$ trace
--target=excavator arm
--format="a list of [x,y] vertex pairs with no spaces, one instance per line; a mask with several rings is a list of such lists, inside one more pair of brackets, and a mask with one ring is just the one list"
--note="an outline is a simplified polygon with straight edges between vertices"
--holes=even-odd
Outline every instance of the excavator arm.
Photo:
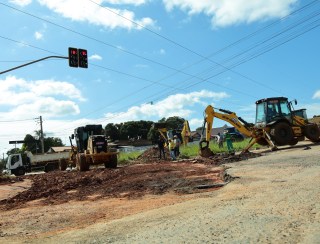
[[183,141],[184,146],[186,146],[188,144],[189,140],[189,139],[191,132],[189,124],[187,120],[185,120],[184,123],[183,128],[181,134]]
[[238,117],[235,113],[228,110],[220,109],[216,109],[220,112],[214,111],[216,110],[210,105],[208,105],[204,112],[205,113],[204,117],[204,121],[203,130],[205,130],[205,139],[202,139],[199,144],[200,148],[200,155],[204,157],[209,157],[213,155],[213,152],[209,148],[209,143],[211,135],[211,130],[212,130],[214,118],[217,118],[227,122],[232,125],[241,133],[247,137],[251,138],[249,145],[242,151],[246,151],[262,138],[271,146],[274,147],[274,145],[270,139],[269,135],[263,130],[256,130],[253,124],[247,122],[240,117]]

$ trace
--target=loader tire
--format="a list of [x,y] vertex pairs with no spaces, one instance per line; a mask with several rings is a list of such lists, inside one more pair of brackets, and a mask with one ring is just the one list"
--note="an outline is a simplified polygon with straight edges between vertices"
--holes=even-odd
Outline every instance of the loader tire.
[[294,138],[292,129],[289,124],[288,124],[284,122],[280,122],[276,124],[275,124],[273,128],[271,129],[271,133],[270,133],[276,145],[280,146],[285,145],[289,145],[291,141],[292,142]]
[[61,171],[65,171],[67,167],[67,163],[66,159],[59,159],[59,168]]
[[304,133],[305,135],[310,141],[315,142],[319,142],[320,132],[319,127],[315,124],[309,124],[311,125],[306,125],[306,127],[304,129]]
[[77,160],[76,165],[77,163],[77,169],[80,171],[88,171],[89,169],[89,164],[86,160],[86,158],[84,154],[78,154],[77,157],[76,162]]
[[118,161],[117,156],[117,154],[113,154],[115,155],[110,155],[109,159],[108,161],[104,163],[106,169],[107,168],[117,168],[117,159]]
[[289,142],[289,145],[293,146],[297,144],[299,140],[297,139],[299,138],[293,138],[293,140]]

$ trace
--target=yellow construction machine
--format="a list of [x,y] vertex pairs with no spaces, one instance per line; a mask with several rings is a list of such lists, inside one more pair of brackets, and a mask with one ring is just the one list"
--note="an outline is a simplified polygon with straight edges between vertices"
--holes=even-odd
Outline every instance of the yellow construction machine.
[[187,120],[185,120],[184,123],[181,133],[182,138],[183,142],[183,145],[185,146],[189,143],[190,135],[191,137],[191,132],[189,124]]
[[311,142],[319,142],[320,130],[317,125],[309,122],[306,115],[306,109],[293,110],[292,102],[288,102],[288,98],[282,97],[272,97],[256,101],[256,123],[252,124],[247,122],[233,112],[222,109],[215,109],[220,112],[216,112],[210,104],[205,110],[204,127],[205,131],[205,139],[200,141],[200,155],[207,157],[213,155],[212,151],[209,148],[209,144],[213,123],[213,119],[217,118],[228,122],[236,128],[241,133],[251,139],[247,147],[241,153],[247,152],[256,143],[264,146],[268,145],[272,150],[276,150],[277,146],[290,145],[295,145],[298,141],[303,140],[307,137]]
[[[103,133],[102,125],[87,125],[85,126],[79,127],[74,130],[74,134],[70,137],[70,141],[72,146],[72,152],[70,156],[68,164],[76,166],[79,171],[85,171],[89,170],[90,165],[95,165],[104,164],[106,168],[117,168],[117,156],[118,154],[116,149],[111,147],[108,145],[107,138]],[[76,147],[73,147],[71,139],[76,139]],[[59,164],[63,165],[63,168],[66,168],[66,162],[62,162]]]
[[167,124],[165,123],[154,123],[152,127],[159,132],[160,135],[167,143],[168,139],[172,139],[174,135],[177,135],[178,137],[183,143],[186,146],[189,141],[189,140],[191,133],[188,121],[186,119],[183,124],[183,126],[182,130],[168,129],[167,128]]

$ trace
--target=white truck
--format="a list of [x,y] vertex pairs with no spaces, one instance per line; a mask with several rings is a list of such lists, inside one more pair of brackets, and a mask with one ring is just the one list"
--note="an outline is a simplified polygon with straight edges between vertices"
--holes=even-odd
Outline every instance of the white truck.
[[67,163],[70,156],[70,152],[66,151],[67,152],[60,152],[40,154],[33,154],[28,151],[24,154],[13,154],[9,155],[7,160],[6,167],[6,172],[9,174],[13,174],[17,176],[23,175],[27,172],[30,172],[34,170],[43,170],[47,172],[57,169],[64,170],[67,168]]

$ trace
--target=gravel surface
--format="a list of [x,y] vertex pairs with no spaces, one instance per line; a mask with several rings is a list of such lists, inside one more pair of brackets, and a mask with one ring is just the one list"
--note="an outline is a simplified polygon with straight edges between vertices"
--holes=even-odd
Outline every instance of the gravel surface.
[[197,194],[197,198],[177,204],[139,213],[109,222],[95,224],[80,230],[76,230],[39,240],[54,242],[62,241],[82,243],[90,242],[107,243],[252,243],[320,243],[320,161],[320,145],[309,144],[311,149],[305,150],[305,146],[286,149],[270,153],[261,157],[226,165],[231,167],[228,171],[231,175],[238,178],[226,186],[217,191]]

